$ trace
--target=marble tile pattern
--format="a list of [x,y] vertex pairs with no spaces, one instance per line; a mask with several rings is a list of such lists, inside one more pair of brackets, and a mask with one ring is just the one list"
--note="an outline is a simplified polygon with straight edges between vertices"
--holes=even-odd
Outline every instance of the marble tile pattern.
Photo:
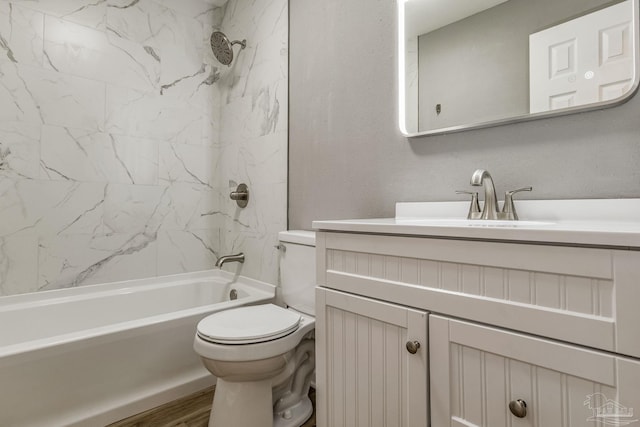
[[274,283],[278,281],[277,231],[287,229],[287,172],[288,28],[288,2],[280,0],[260,0],[249,2],[242,0],[229,0],[226,6],[226,13],[220,29],[231,39],[247,39],[247,49],[233,52],[237,55],[229,68],[221,73],[219,89],[221,100],[219,145],[220,149],[219,174],[221,181],[216,187],[226,187],[227,191],[233,190],[238,183],[246,183],[250,191],[249,205],[242,210],[227,198],[223,198],[219,213],[226,223],[222,237],[222,248],[227,253],[245,252],[246,260],[242,268],[242,274]]
[[[277,283],[277,232],[286,229],[287,113],[287,4],[286,0],[5,0],[0,0],[0,296],[213,268],[219,255],[242,250],[248,256],[240,274],[273,283]],[[228,67],[216,61],[209,47],[210,33],[217,29],[228,32],[230,39],[247,39],[247,49],[235,48],[236,60]],[[248,183],[252,198],[246,210],[240,210],[227,196],[239,181]]]

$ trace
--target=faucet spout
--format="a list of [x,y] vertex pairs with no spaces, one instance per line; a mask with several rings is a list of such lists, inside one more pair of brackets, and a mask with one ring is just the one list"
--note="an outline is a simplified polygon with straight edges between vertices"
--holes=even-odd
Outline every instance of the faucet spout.
[[236,262],[243,263],[245,259],[245,257],[243,253],[237,253],[239,254],[221,256],[216,262],[215,267],[220,268],[227,262]]
[[476,186],[484,186],[484,190],[485,194],[484,199],[484,204],[481,219],[490,220],[494,220],[498,219],[498,213],[499,211],[497,197],[493,180],[488,171],[481,169],[477,169],[471,177],[471,185]]

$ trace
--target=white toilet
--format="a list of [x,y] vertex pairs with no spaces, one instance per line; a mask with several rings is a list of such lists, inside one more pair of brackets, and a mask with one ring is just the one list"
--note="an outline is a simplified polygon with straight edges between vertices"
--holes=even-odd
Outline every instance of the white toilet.
[[241,307],[223,311],[208,316],[198,324],[194,347],[208,370],[217,377],[217,381],[209,427],[299,427],[312,415],[312,404],[308,397],[309,387],[315,372],[315,342],[313,336],[315,324],[315,233],[307,231],[286,231],[278,234],[281,245],[281,298],[288,308],[270,304]]

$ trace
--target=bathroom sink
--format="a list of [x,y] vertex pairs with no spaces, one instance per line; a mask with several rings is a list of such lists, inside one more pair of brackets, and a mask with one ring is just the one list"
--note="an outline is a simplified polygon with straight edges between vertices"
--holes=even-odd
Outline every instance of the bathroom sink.
[[396,218],[396,223],[400,225],[416,225],[427,226],[450,227],[500,227],[515,228],[543,226],[553,225],[555,223],[542,221],[508,220],[475,220],[452,218]]
[[404,202],[396,204],[396,216],[390,218],[314,221],[313,226],[318,230],[407,235],[463,239],[539,242],[613,247],[640,248],[640,198],[635,199],[543,200],[522,200],[517,202],[517,212],[521,220],[470,220],[466,219],[469,208],[469,202]]

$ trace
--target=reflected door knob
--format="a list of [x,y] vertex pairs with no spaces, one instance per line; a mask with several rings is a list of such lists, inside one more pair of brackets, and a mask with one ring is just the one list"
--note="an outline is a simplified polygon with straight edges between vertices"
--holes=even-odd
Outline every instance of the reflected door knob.
[[512,414],[517,417],[519,418],[523,418],[526,416],[527,412],[527,406],[525,401],[521,399],[516,399],[518,400],[511,401],[509,404],[509,408]]
[[417,341],[408,341],[406,344],[406,348],[408,352],[412,354],[416,354],[416,353],[420,347],[420,343]]

